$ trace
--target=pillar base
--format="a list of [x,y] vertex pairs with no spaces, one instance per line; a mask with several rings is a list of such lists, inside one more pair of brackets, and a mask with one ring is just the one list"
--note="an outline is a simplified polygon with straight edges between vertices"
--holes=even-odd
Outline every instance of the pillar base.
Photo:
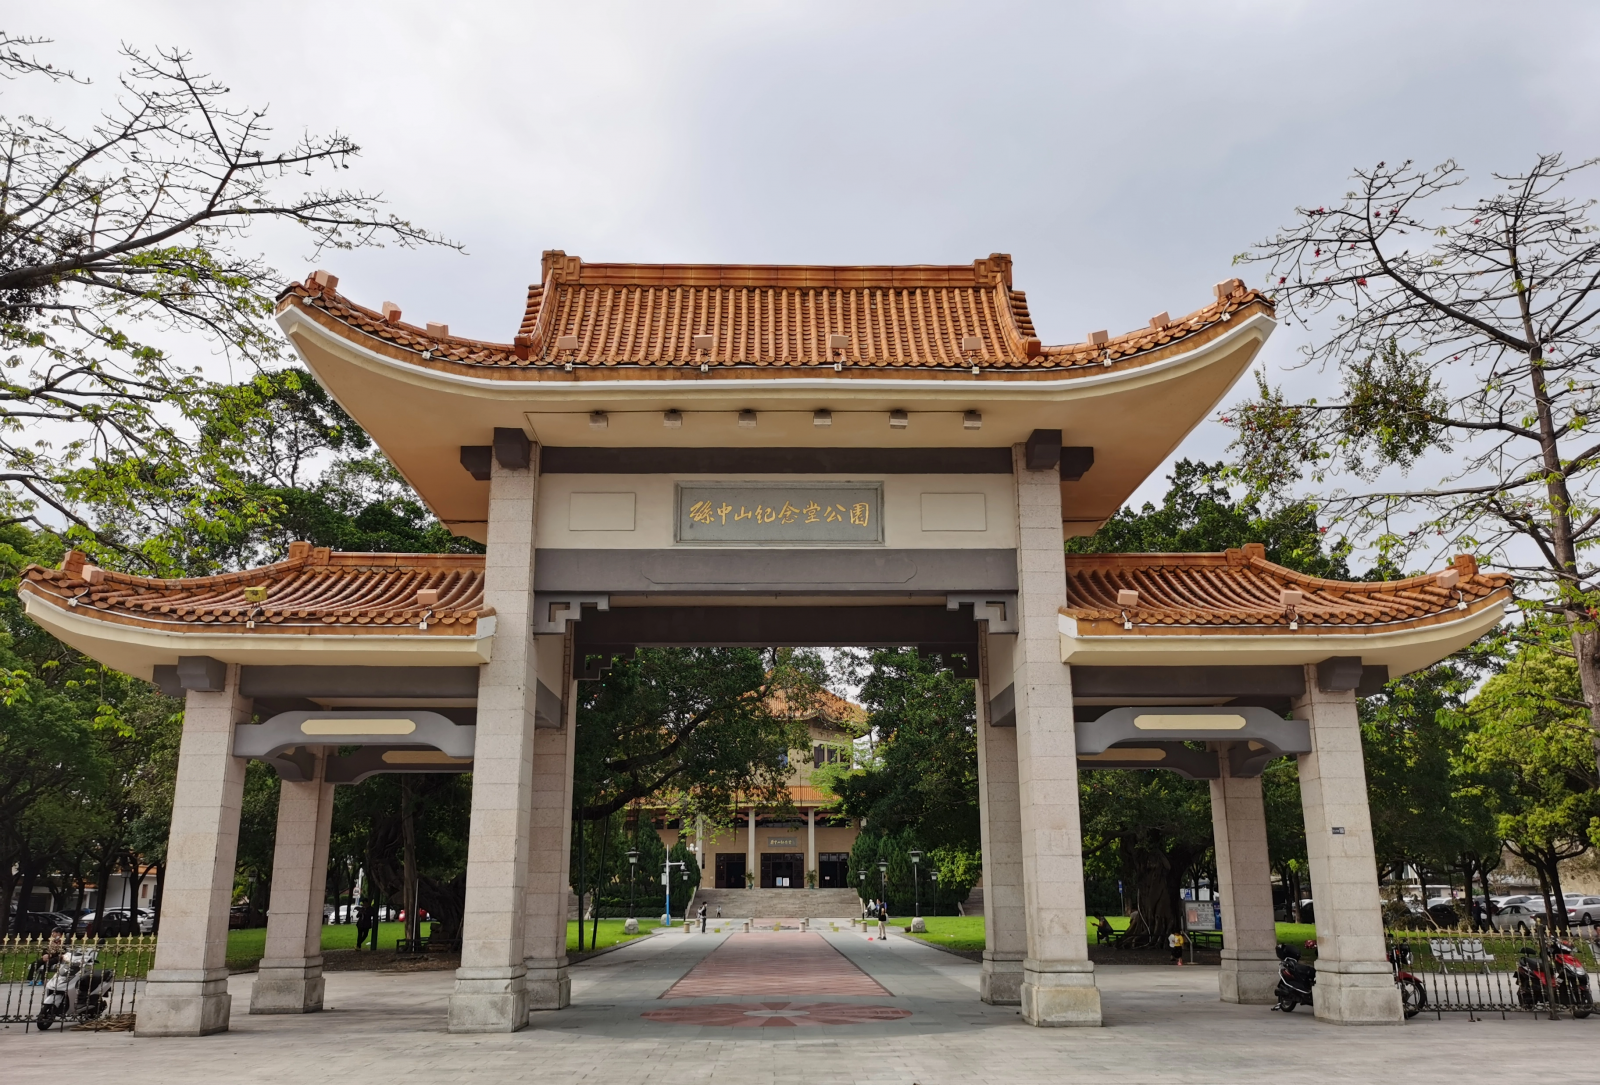
[[1101,995],[1094,983],[1092,962],[1064,962],[1060,969],[1047,969],[1025,962],[1021,990],[1022,1015],[1026,1023],[1038,1027],[1093,1027],[1102,1025]]
[[565,1009],[571,1002],[571,983],[567,968],[566,959],[562,958],[559,963],[532,960],[525,962],[524,990],[528,1011],[533,1012]]
[[982,963],[980,975],[980,998],[984,1003],[994,1005],[1019,1005],[1022,999],[1021,990],[1023,979],[1022,960],[993,957],[986,950]]
[[249,1012],[253,1014],[291,1014],[320,1012],[323,1008],[325,981],[322,974],[322,958],[300,961],[281,961],[263,960],[258,967],[258,973],[252,990]]
[[1277,1003],[1275,992],[1280,972],[1280,966],[1275,956],[1240,956],[1235,951],[1223,950],[1219,980],[1219,996],[1222,1001],[1246,1005],[1269,1005]]
[[527,1025],[528,1003],[523,970],[520,966],[516,968],[494,969],[458,969],[455,988],[448,1003],[447,1028],[451,1033],[506,1033],[518,1031]]
[[136,1036],[202,1036],[228,1031],[232,997],[227,992],[227,974],[224,968],[220,977],[205,979],[162,979],[155,971],[149,976],[145,993],[138,1003],[135,1024]]
[[1332,1023],[1350,1025],[1398,1025],[1404,1022],[1401,996],[1394,982],[1392,969],[1387,962],[1325,962],[1319,959],[1313,1006],[1316,1018]]

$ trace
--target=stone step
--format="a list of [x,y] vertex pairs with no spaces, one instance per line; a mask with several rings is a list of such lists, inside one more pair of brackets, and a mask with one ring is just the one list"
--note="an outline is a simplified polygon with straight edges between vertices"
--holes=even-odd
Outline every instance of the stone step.
[[701,887],[697,889],[684,914],[694,915],[702,903],[707,904],[708,916],[715,917],[720,906],[724,918],[838,918],[860,915],[862,904],[854,889],[719,889]]

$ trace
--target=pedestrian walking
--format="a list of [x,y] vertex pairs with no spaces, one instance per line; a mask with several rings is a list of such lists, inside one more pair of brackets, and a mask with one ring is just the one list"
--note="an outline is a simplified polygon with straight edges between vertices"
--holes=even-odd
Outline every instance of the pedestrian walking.
[[1183,962],[1182,957],[1186,940],[1183,934],[1176,931],[1168,935],[1168,944],[1173,960],[1174,965],[1182,967]]
[[697,914],[699,921],[700,933],[706,933],[707,925],[708,907],[706,903],[702,903],[699,908]]

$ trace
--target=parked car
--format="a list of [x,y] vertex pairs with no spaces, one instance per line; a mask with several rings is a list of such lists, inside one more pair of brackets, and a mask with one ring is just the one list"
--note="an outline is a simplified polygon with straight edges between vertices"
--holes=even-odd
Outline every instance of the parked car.
[[74,933],[82,935],[90,933],[96,920],[97,912],[90,910],[82,913],[75,922],[73,928]]
[[1510,903],[1500,908],[1492,921],[1496,929],[1514,931],[1520,934],[1532,933],[1538,923],[1544,916],[1543,903],[1531,898],[1519,903]]
[[230,907],[228,925],[230,929],[243,929],[248,921],[249,915],[249,904],[235,904]]
[[60,912],[47,911],[25,913],[21,916],[12,916],[12,933],[24,935],[46,935],[57,932],[70,933],[75,925],[72,917]]
[[1600,921],[1600,896],[1574,896],[1566,897],[1566,904],[1569,924],[1593,925]]
[[112,908],[104,911],[92,924],[92,933],[104,937],[110,937],[152,933],[154,927],[154,913],[149,909]]
[[[360,906],[341,905],[336,909],[332,906],[325,906],[324,911],[325,923],[355,923],[359,918]],[[380,921],[386,922],[395,920],[398,914],[395,908],[387,906],[380,906],[375,910]]]

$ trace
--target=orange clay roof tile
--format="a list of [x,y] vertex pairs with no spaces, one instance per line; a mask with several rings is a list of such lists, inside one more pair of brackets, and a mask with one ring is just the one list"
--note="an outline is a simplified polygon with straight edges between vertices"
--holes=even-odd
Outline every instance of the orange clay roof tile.
[[[431,636],[474,636],[478,619],[494,613],[483,605],[483,558],[477,555],[336,553],[295,542],[287,560],[261,568],[206,577],[175,579],[148,578],[106,570],[97,570],[95,584],[86,579],[83,554],[71,551],[59,570],[30,565],[24,572],[19,590],[108,622],[178,632],[218,630],[243,634],[338,632]],[[427,606],[418,602],[419,590],[437,591],[437,602]],[[246,589],[267,589],[264,602],[246,598]]]
[[[803,369],[807,375],[869,373],[907,371],[1017,375],[1086,376],[1122,362],[1145,362],[1183,340],[1219,334],[1234,315],[1246,310],[1272,313],[1271,301],[1233,279],[1214,303],[1178,320],[1111,338],[1102,344],[1041,345],[1023,293],[1011,286],[1011,257],[1001,254],[955,266],[776,266],[589,264],[556,250],[544,253],[542,282],[529,287],[524,315],[512,343],[500,344],[431,333],[413,324],[387,321],[383,313],[355,304],[311,277],[279,294],[280,308],[296,307],[320,315],[339,334],[379,341],[401,358],[429,367],[503,371],[527,379],[573,372],[606,378],[621,370],[658,376],[698,375],[703,364],[713,370],[742,369],[779,377]],[[843,352],[829,348],[830,335],[849,336]],[[708,350],[693,345],[696,335],[712,335],[715,344]],[[963,349],[969,336],[980,341],[976,351]],[[577,346],[560,346],[570,336]]]
[[[1078,621],[1078,636],[1181,632],[1212,634],[1223,631],[1320,634],[1372,632],[1375,628],[1446,621],[1510,598],[1510,575],[1479,572],[1475,558],[1461,554],[1448,571],[1386,582],[1344,582],[1310,577],[1265,560],[1261,543],[1216,554],[1122,554],[1066,555],[1067,605],[1061,613]],[[1119,591],[1136,590],[1138,602],[1126,607],[1117,604]],[[1282,598],[1285,590],[1301,592],[1300,601],[1291,606]],[[1452,572],[1456,583],[1446,586]]]

